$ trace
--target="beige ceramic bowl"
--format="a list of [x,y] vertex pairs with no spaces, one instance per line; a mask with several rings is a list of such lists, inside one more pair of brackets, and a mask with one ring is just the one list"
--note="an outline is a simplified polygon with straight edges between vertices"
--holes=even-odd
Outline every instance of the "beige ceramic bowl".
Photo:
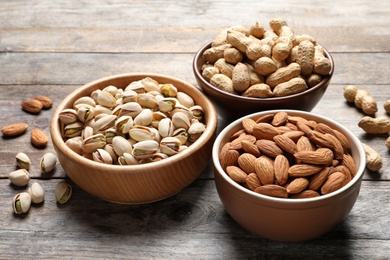
[[[87,84],[79,88],[66,97],[57,107],[52,117],[50,130],[52,141],[60,163],[71,180],[86,192],[105,200],[117,203],[132,204],[139,204],[157,201],[178,193],[195,180],[203,171],[210,159],[211,151],[215,135],[217,123],[217,116],[215,108],[205,95],[195,87],[183,81],[172,77],[155,74],[123,74],[100,79]],[[72,107],[73,103],[80,97],[90,95],[95,89],[102,89],[110,84],[120,88],[125,88],[130,82],[150,77],[161,83],[172,83],[178,90],[186,93],[193,97],[195,103],[204,109],[206,129],[199,139],[182,152],[161,161],[147,164],[126,166],[114,165],[108,165],[87,159],[70,150],[61,137],[58,115],[63,109]]]
[[213,146],[212,157],[215,169],[215,178],[217,190],[221,200],[226,210],[234,220],[246,229],[262,237],[273,240],[282,241],[302,241],[314,238],[322,235],[330,231],[342,221],[349,213],[356,201],[358,196],[365,167],[365,154],[362,146],[357,137],[344,127],[336,122],[319,115],[307,112],[291,110],[272,110],[253,114],[246,116],[248,118],[258,118],[259,116],[280,111],[286,111],[291,115],[295,115],[325,123],[345,134],[351,144],[351,153],[356,163],[357,173],[353,179],[345,186],[340,189],[329,194],[314,198],[298,199],[288,199],[276,198],[264,195],[258,194],[234,182],[225,172],[222,168],[219,159],[219,153],[223,145],[229,141],[229,137],[238,130],[242,129],[241,124],[243,118],[238,119],[226,127],[218,136]]
[[[322,81],[316,85],[303,92],[283,97],[261,98],[246,97],[229,93],[219,89],[210,84],[207,80],[203,78],[201,68],[206,62],[203,56],[204,51],[211,47],[211,43],[207,43],[197,52],[193,60],[193,71],[197,82],[206,94],[222,108],[223,108],[220,113],[228,112],[226,114],[232,118],[236,118],[253,113],[273,109],[290,109],[306,111],[311,111],[321,99],[329,86],[334,70],[334,62],[330,53],[325,49],[325,55],[330,60],[332,68],[329,75],[323,77]],[[233,104],[239,104],[239,106],[231,105]]]

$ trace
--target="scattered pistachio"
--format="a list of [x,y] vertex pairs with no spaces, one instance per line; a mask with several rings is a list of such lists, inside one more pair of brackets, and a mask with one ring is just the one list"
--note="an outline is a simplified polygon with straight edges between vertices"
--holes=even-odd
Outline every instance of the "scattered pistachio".
[[42,173],[47,173],[51,171],[55,168],[57,160],[57,158],[55,154],[51,153],[47,153],[41,158],[40,163],[40,165]]
[[28,190],[29,195],[30,194],[32,202],[38,204],[43,202],[44,201],[45,193],[42,187],[38,182],[34,182]]
[[28,212],[29,209],[31,204],[31,198],[30,194],[26,192],[21,192],[23,193],[18,193],[18,194],[14,196],[12,204],[13,210],[15,214],[22,214]]
[[56,201],[61,204],[63,204],[67,202],[70,198],[72,194],[72,187],[64,180],[57,183],[55,189],[55,193]]
[[31,161],[29,157],[24,153],[23,152],[19,152],[16,156],[16,163],[20,168],[25,169],[29,169],[30,165],[31,165]]
[[20,169],[9,173],[8,178],[10,179],[11,183],[17,186],[23,186],[27,185],[30,179],[29,172],[25,169]]

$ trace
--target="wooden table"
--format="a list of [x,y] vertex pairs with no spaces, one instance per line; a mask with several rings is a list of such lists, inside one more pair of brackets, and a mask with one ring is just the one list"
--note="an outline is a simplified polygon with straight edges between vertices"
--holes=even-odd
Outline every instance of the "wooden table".
[[[379,109],[375,116],[385,115],[383,104],[390,96],[390,3],[385,1],[358,0],[330,1],[288,0],[248,1],[217,0],[213,1],[178,1],[172,0],[142,1],[109,0],[101,1],[2,0],[0,6],[0,126],[23,121],[30,125],[27,133],[16,138],[0,138],[0,259],[70,258],[81,259],[95,258],[160,259],[306,259],[385,259],[390,257],[390,155],[384,143],[388,135],[373,136],[366,134],[356,125],[364,113],[344,101],[342,88],[351,83],[369,91],[377,101]],[[296,32],[311,34],[332,53],[336,65],[335,74],[325,95],[313,112],[333,119],[346,126],[363,141],[375,148],[383,158],[383,168],[378,172],[366,171],[358,200],[347,219],[332,231],[324,236],[303,243],[284,243],[265,240],[246,231],[233,221],[223,208],[215,188],[211,163],[196,181],[177,195],[159,202],[139,206],[117,205],[92,197],[70,181],[59,164],[54,173],[42,175],[37,164],[44,153],[54,151],[51,142],[45,149],[36,149],[30,143],[30,131],[36,127],[49,134],[49,122],[54,108],[32,115],[21,110],[21,101],[39,95],[45,95],[53,99],[55,106],[70,92],[89,81],[109,75],[130,72],[151,72],[172,75],[197,85],[192,70],[192,60],[197,50],[216,35],[223,28],[237,24],[249,26],[257,20],[268,26],[268,21],[275,17],[283,17]],[[17,152],[26,152],[34,162],[29,172],[34,180],[41,184],[46,192],[46,201],[41,205],[33,205],[27,215],[14,215],[11,206],[12,196],[27,189],[10,185],[7,174],[16,169],[15,156]],[[64,178],[73,185],[74,193],[68,204],[57,206],[54,196],[54,185]],[[229,122],[220,118],[219,131]]]

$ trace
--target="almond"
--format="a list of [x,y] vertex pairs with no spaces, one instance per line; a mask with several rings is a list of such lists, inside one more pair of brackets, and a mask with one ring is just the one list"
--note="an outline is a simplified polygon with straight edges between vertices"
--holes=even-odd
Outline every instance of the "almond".
[[265,115],[264,115],[260,117],[255,120],[256,123],[267,123],[271,122],[274,116],[274,114],[267,114]]
[[302,136],[297,142],[297,151],[315,151],[316,149],[314,145],[306,136]]
[[253,128],[256,124],[257,123],[253,120],[254,119],[247,118],[243,119],[242,124],[242,125],[244,129],[248,134],[252,134],[253,130]]
[[22,109],[30,113],[36,114],[40,112],[42,110],[43,106],[43,104],[39,101],[35,99],[29,99],[25,100],[21,103]]
[[251,173],[247,175],[246,179],[246,183],[247,187],[253,191],[258,187],[261,185],[260,180],[258,178],[256,173]]
[[231,149],[235,150],[239,150],[242,149],[242,141],[244,141],[245,140],[250,142],[255,143],[256,139],[253,135],[245,134],[241,134],[239,137],[231,141],[230,148]]
[[288,113],[286,112],[280,112],[276,113],[271,123],[274,126],[279,126],[283,125],[287,122],[288,118]]
[[250,173],[254,173],[255,171],[255,162],[257,158],[253,155],[249,153],[242,153],[238,158],[238,164],[241,169],[248,174]]
[[264,156],[260,156],[262,157],[257,158],[255,162],[255,171],[262,185],[270,184],[274,184],[275,180],[274,169],[274,167],[271,160]]
[[24,133],[25,133],[29,125],[25,123],[17,123],[13,124],[2,127],[1,131],[4,136],[5,136],[11,137],[20,135]]
[[259,140],[257,140],[255,144],[259,148],[260,152],[268,156],[275,158],[277,155],[282,154],[283,154],[283,150],[279,148],[274,141],[263,139]]
[[298,178],[296,178],[289,183],[286,189],[288,194],[296,194],[303,191],[309,184],[309,182],[306,178],[302,177]]
[[341,188],[342,187],[344,182],[345,176],[343,173],[339,172],[335,172],[330,175],[329,176],[326,181],[321,188],[321,193],[324,194],[328,194]]
[[284,135],[278,135],[273,137],[273,139],[278,146],[285,151],[290,154],[294,154],[296,152],[297,148],[297,147],[294,141],[286,136]]
[[342,161],[342,165],[346,166],[349,170],[353,177],[354,176],[355,176],[357,171],[356,168],[356,166],[354,160],[350,154],[344,154]]
[[330,168],[328,167],[326,167],[319,172],[313,175],[310,180],[308,187],[309,190],[317,190],[321,187],[328,177],[329,171],[330,173]]
[[245,183],[246,181],[247,174],[242,170],[238,167],[234,166],[228,166],[226,169],[226,171],[230,178],[237,182],[238,183]]
[[332,150],[334,151],[334,155],[335,159],[343,159],[344,149],[341,143],[334,135],[326,133],[324,136],[330,140],[333,144]]
[[246,140],[243,140],[241,143],[242,149],[247,153],[249,153],[255,156],[255,157],[259,157],[261,154],[259,149],[255,144],[250,141]]
[[283,136],[285,136],[291,139],[295,142],[297,142],[303,135],[304,137],[304,132],[296,130],[291,130],[289,131],[288,131],[284,133],[283,132]]
[[290,198],[296,199],[305,198],[311,198],[320,196],[321,195],[317,192],[312,190],[305,190],[301,192],[296,194],[291,195]]
[[290,167],[288,171],[290,177],[303,177],[313,175],[318,172],[322,170],[323,168],[322,166],[306,164],[295,164]]
[[47,135],[41,130],[37,128],[34,128],[31,132],[31,142],[34,146],[38,147],[42,147],[46,146],[49,140]]
[[270,124],[266,123],[257,123],[253,128],[253,133],[252,131],[253,136],[257,139],[262,139],[273,140],[273,137],[280,134],[280,131],[275,127]]
[[275,158],[274,165],[274,169],[275,177],[277,184],[283,186],[287,183],[288,177],[288,170],[290,166],[289,163],[288,159],[283,155],[279,155]]
[[333,157],[333,151],[327,148],[319,148],[315,151],[301,151],[294,153],[294,157],[302,163],[320,165],[329,165],[332,163]]
[[273,184],[269,184],[269,185],[260,186],[255,189],[254,191],[260,194],[269,196],[283,198],[287,198],[288,196],[288,194],[286,188],[283,187],[278,185]]
[[230,150],[226,151],[226,156],[220,158],[220,162],[223,169],[226,170],[226,167],[229,166],[237,165],[238,158],[240,155],[238,151],[234,150]]
[[42,103],[44,109],[48,109],[52,107],[53,103],[53,101],[49,98],[45,96],[41,95],[37,96],[33,98],[35,99]]

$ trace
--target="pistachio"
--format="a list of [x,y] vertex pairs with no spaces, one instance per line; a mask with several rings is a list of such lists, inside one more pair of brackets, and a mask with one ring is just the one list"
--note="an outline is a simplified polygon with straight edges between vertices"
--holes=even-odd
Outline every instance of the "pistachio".
[[43,155],[40,161],[41,172],[43,173],[47,173],[51,171],[55,168],[57,162],[57,158],[55,154],[49,152]]
[[179,103],[188,108],[189,108],[195,105],[193,98],[187,94],[183,92],[179,91],[177,94],[176,98],[178,99]]
[[82,141],[82,151],[85,153],[91,153],[95,151],[99,148],[102,148],[107,144],[105,135],[98,133],[87,138]]
[[127,134],[133,126],[134,124],[133,118],[130,116],[122,116],[116,120],[115,123],[115,128],[117,132],[123,134]]
[[118,92],[118,88],[116,86],[110,85],[108,86],[104,88],[103,87],[103,91],[105,91],[109,93],[114,97],[116,96]]
[[44,201],[45,193],[42,187],[38,182],[34,182],[28,190],[29,195],[30,194],[32,202],[38,204],[43,202]]
[[112,160],[113,163],[117,161],[118,159],[118,157],[116,153],[115,152],[114,148],[112,144],[107,144],[104,146],[104,150],[107,151],[110,156],[111,156]]
[[192,142],[196,141],[203,133],[204,132],[206,127],[203,123],[196,121],[195,123],[191,124],[190,128],[188,129],[189,139]]
[[25,169],[29,169],[30,165],[31,165],[31,161],[29,157],[24,153],[23,152],[19,152],[16,156],[16,163],[20,168]]
[[72,194],[72,188],[66,181],[62,180],[56,184],[55,190],[55,194],[56,200],[59,204],[63,204],[67,202],[70,198]]
[[94,107],[96,106],[96,104],[95,100],[90,97],[86,96],[84,96],[75,101],[74,105],[73,103],[73,107],[75,110],[79,109],[77,108],[84,105],[88,105]]
[[81,155],[82,153],[82,140],[81,136],[77,136],[79,137],[74,137],[67,140],[65,143],[70,149],[76,153]]
[[118,117],[124,116],[124,115],[133,117],[134,119],[142,110],[142,109],[141,105],[136,102],[130,102],[126,103],[116,107],[112,112],[112,114]]
[[144,86],[142,82],[143,81],[134,81],[130,83],[125,89],[125,91],[131,90],[134,91],[139,94],[141,93],[145,93],[146,91]]
[[152,130],[154,129],[149,127],[136,125],[129,131],[129,136],[135,140],[137,141],[154,140],[156,139],[156,133]]
[[159,134],[163,137],[172,136],[174,131],[174,126],[171,119],[169,118],[165,118],[161,120],[159,125],[158,126],[158,130]]
[[158,128],[158,126],[160,122],[163,118],[167,118],[167,115],[159,111],[155,111],[154,113],[153,111],[152,119],[153,117],[151,124],[153,127]]
[[98,149],[92,153],[93,160],[101,163],[108,164],[112,164],[112,158],[110,154],[110,153],[103,149],[99,149],[101,148]]
[[182,112],[176,112],[172,117],[172,122],[175,128],[183,128],[187,130],[190,126],[191,124],[190,120],[186,114]]
[[135,165],[140,163],[138,161],[132,154],[128,153],[123,153],[123,155],[118,158],[118,161],[120,165]]
[[101,105],[105,107],[112,108],[116,105],[116,100],[114,96],[109,92],[102,90],[104,91],[99,92],[96,98],[96,100],[97,104]]
[[175,130],[173,134],[173,137],[175,137],[180,140],[181,143],[184,144],[187,142],[188,138],[188,134],[186,130],[187,129],[181,128],[179,128]]
[[31,205],[31,197],[29,193],[25,192],[21,192],[14,196],[12,203],[13,210],[15,214],[20,214],[27,213]]
[[81,122],[77,121],[78,122],[75,122],[65,126],[63,135],[69,138],[81,135],[81,133],[83,129],[83,124]]
[[114,115],[110,115],[102,114],[102,116],[95,121],[92,127],[93,127],[93,132],[95,133],[102,132],[108,129],[113,126],[114,126],[116,118],[118,118]]
[[125,153],[131,153],[132,151],[132,146],[130,142],[128,140],[121,136],[115,136],[112,141],[113,148],[115,152],[118,156],[122,156]]
[[136,125],[147,126],[152,122],[153,118],[153,114],[151,110],[149,109],[143,109],[134,119],[134,124]]
[[172,111],[175,106],[178,102],[176,98],[164,98],[158,101],[158,106],[160,110],[160,111],[164,112],[168,112]]
[[142,78],[141,82],[144,87],[145,91],[149,92],[154,91],[159,91],[159,83],[151,78],[149,77],[147,77],[143,79]]
[[87,105],[83,105],[79,107],[77,111],[77,118],[82,122],[86,122],[90,120],[94,117],[94,108],[91,106]]
[[132,102],[136,102],[136,100],[138,97],[138,93],[132,90],[126,90],[128,91],[124,91],[122,97],[122,102],[125,103]]
[[167,84],[162,84],[162,86],[160,88],[160,92],[166,97],[174,97],[176,96],[178,91],[176,87],[173,85],[169,83],[165,83]]
[[145,141],[141,141],[135,144],[134,143],[132,154],[135,158],[140,159],[152,157],[152,155],[158,151],[159,147],[159,143],[153,140],[147,140]]
[[76,122],[78,118],[77,119],[77,114],[76,110],[72,109],[64,109],[59,113],[59,117],[60,121],[66,125],[71,124]]
[[13,171],[10,173],[9,173],[8,177],[12,184],[16,185],[17,186],[23,186],[27,185],[30,179],[30,177],[29,172],[25,169],[18,169],[20,170]]
[[160,148],[161,152],[166,154],[169,155],[173,155],[178,153],[181,145],[181,143],[179,139],[175,137],[166,137],[162,139],[160,143]]
[[201,106],[197,105],[190,107],[190,109],[189,109],[192,116],[199,121],[202,121],[204,117],[204,115],[203,108]]
[[158,102],[156,97],[149,93],[142,93],[137,96],[136,101],[139,104],[143,107],[145,108],[154,109],[157,107]]

